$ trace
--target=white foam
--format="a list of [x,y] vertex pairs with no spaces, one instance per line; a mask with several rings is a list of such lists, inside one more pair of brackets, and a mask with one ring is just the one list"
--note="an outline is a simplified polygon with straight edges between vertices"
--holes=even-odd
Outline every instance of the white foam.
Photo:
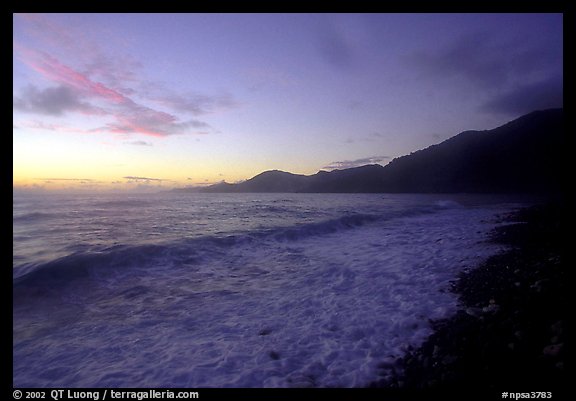
[[14,306],[14,385],[18,387],[140,387],[345,387],[364,386],[378,378],[378,365],[402,355],[409,346],[418,347],[431,333],[429,320],[448,317],[457,310],[457,299],[449,290],[449,284],[464,267],[473,267],[502,248],[484,241],[485,235],[493,225],[485,222],[499,210],[457,208],[420,216],[381,221],[348,230],[291,241],[282,241],[272,238],[228,248],[217,254],[203,255],[201,264],[174,263],[170,258],[144,271],[133,269],[100,278],[99,285],[70,291],[61,302],[51,306],[39,305]]

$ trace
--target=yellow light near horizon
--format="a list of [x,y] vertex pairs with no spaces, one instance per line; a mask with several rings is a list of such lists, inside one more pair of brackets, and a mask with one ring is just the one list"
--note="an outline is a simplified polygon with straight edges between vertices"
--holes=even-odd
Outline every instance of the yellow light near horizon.
[[[215,153],[218,149],[200,149],[196,146],[186,147],[186,143],[171,143],[169,139],[148,147],[139,147],[125,144],[117,138],[105,139],[98,136],[74,136],[63,134],[18,133],[14,136],[13,155],[13,186],[45,185],[53,177],[52,182],[48,183],[50,188],[70,188],[81,183],[72,179],[87,179],[92,180],[104,189],[118,187],[117,183],[128,184],[130,180],[123,177],[145,177],[159,179],[163,181],[150,180],[149,184],[158,184],[164,187],[181,187],[191,185],[202,185],[219,182],[225,180],[230,183],[250,178],[264,170],[263,166],[228,155],[227,157]],[[140,184],[143,182],[134,182],[131,184]]]

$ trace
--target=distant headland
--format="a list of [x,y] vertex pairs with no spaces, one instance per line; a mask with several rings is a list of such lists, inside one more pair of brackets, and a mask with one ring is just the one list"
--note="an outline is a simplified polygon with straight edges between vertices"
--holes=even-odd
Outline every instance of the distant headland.
[[492,130],[476,131],[466,131],[440,143],[395,159],[385,166],[374,164],[353,168],[319,172],[312,175],[301,175],[275,170],[263,172],[248,180],[233,185],[225,182],[205,187],[175,188],[175,192],[232,193],[561,193],[564,134],[563,127],[563,109],[549,109],[530,113]]

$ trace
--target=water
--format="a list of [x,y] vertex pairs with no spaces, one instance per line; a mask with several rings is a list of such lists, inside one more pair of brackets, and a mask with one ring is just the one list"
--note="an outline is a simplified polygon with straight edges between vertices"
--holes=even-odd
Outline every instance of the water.
[[487,232],[496,225],[495,215],[523,206],[518,200],[483,196],[351,194],[185,194],[162,193],[142,195],[13,195],[13,384],[17,387],[342,387],[364,386],[386,373],[382,366],[422,343],[431,332],[429,320],[448,317],[458,309],[457,299],[448,289],[459,272],[475,266],[503,248],[485,241]]

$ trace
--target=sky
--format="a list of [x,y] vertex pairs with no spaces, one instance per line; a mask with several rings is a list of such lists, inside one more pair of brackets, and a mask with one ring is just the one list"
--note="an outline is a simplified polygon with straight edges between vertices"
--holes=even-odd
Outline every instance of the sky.
[[20,190],[95,190],[138,191],[242,181],[266,170],[276,169],[302,174],[374,163],[385,165],[393,159],[440,142],[468,129],[492,129],[533,110],[563,106],[563,14],[13,14],[13,186]]

